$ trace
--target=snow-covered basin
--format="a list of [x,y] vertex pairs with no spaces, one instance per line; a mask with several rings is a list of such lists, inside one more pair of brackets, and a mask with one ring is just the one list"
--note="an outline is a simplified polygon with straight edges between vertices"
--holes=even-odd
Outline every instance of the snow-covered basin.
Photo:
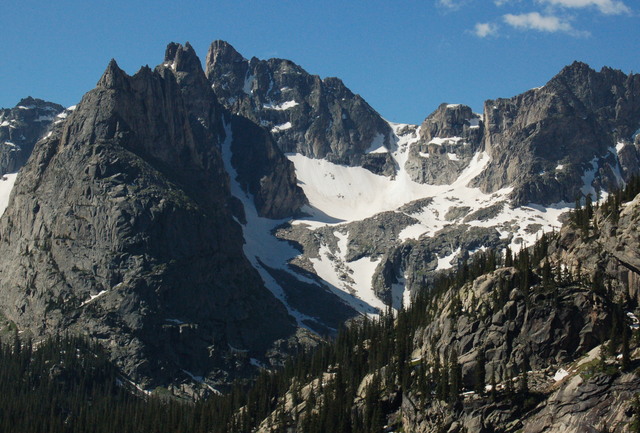
[[11,174],[6,174],[0,178],[0,215],[2,215],[7,207],[11,191],[14,185],[18,173],[9,173]]

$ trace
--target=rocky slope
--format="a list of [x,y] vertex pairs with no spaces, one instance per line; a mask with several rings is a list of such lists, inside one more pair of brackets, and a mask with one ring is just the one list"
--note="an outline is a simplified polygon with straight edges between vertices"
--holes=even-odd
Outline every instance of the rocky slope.
[[[416,350],[413,355],[421,359],[445,359],[452,349],[456,351],[466,389],[472,389],[477,376],[477,362],[483,362],[487,377],[495,377],[500,389],[505,389],[505,378],[520,377],[514,386],[522,386],[522,371],[528,372],[529,387],[538,394],[523,406],[508,404],[468,393],[458,410],[437,401],[423,407],[415,395],[407,394],[401,410],[405,431],[418,432],[447,431],[512,431],[535,432],[551,431],[574,432],[595,431],[630,432],[639,425],[640,409],[633,401],[640,388],[640,377],[637,371],[639,351],[632,348],[626,374],[623,366],[625,361],[624,334],[637,333],[638,323],[632,311],[638,307],[638,270],[630,264],[638,260],[639,237],[627,235],[636,228],[640,200],[639,196],[621,206],[619,219],[611,216],[616,212],[607,206],[600,207],[585,225],[567,224],[545,248],[550,268],[558,272],[554,282],[544,282],[544,275],[523,294],[522,290],[512,290],[501,310],[493,307],[502,289],[490,285],[506,281],[519,274],[507,268],[481,277],[458,292],[450,292],[448,303],[427,327],[415,334]],[[565,280],[573,273],[573,283],[559,287],[557,278]],[[544,274],[543,262],[533,264],[540,276]],[[452,317],[452,309],[462,312]]]
[[[640,78],[607,68],[597,73],[579,62],[567,67],[543,87],[511,98],[487,102],[482,116],[462,104],[442,104],[419,126],[388,123],[337,78],[319,78],[286,59],[246,60],[231,45],[218,40],[211,45],[204,68],[190,45],[169,44],[162,65],[128,76],[112,61],[95,89],[88,93],[74,111],[64,112],[36,149],[17,181],[9,206],[0,222],[0,307],[5,318],[36,336],[64,329],[80,330],[100,339],[131,378],[151,386],[200,377],[213,386],[266,360],[267,351],[277,358],[302,328],[327,335],[358,314],[408,306],[421,288],[433,286],[440,272],[465,263],[484,250],[518,250],[559,227],[577,196],[596,195],[633,177],[640,161]],[[469,382],[479,341],[487,341],[487,364],[501,377],[519,370],[524,359],[540,370],[568,360],[601,341],[611,318],[598,307],[607,303],[578,284],[563,286],[556,296],[542,291],[535,296],[515,287],[498,304],[491,296],[501,284],[520,282],[519,273],[508,267],[467,285],[464,294],[442,298],[443,307],[459,301],[473,314],[454,321],[446,310],[416,337],[416,356],[433,363],[430,344],[457,347],[465,380]],[[587,245],[576,231],[563,231],[549,254],[570,269],[599,269],[637,294],[639,261],[635,256],[634,212],[624,210],[616,223],[595,219],[597,227],[606,227],[610,237]]]
[[21,100],[13,109],[0,109],[0,175],[17,172],[25,163],[29,157],[37,140],[45,134],[55,120],[61,120],[64,116],[64,107],[53,103],[29,97]]
[[[484,111],[485,136],[484,147],[493,160],[482,175],[475,179],[474,184],[485,191],[495,191],[508,186],[514,187],[512,197],[516,205],[530,203],[550,204],[562,201],[571,202],[583,194],[592,193],[595,198],[597,192],[621,185],[621,178],[625,180],[638,171],[637,159],[638,149],[633,143],[640,126],[640,74],[627,74],[605,67],[598,73],[583,63],[576,62],[566,67],[543,87],[534,89],[512,98],[486,101]],[[625,146],[624,156],[618,157]]]
[[[484,114],[477,114],[463,104],[441,104],[420,126],[389,124],[391,134],[378,127],[378,116],[372,110],[356,115],[352,104],[361,100],[339,85],[339,100],[329,89],[332,79],[321,80],[291,62],[279,59],[246,59],[224,41],[213,42],[207,58],[207,75],[222,104],[244,115],[268,130],[296,167],[296,175],[309,201],[305,216],[292,219],[289,228],[278,231],[280,237],[299,245],[299,253],[286,256],[279,265],[291,271],[290,263],[317,276],[320,283],[341,296],[355,296],[376,309],[391,301],[396,307],[432,278],[434,271],[449,268],[480,249],[509,245],[514,251],[561,225],[563,212],[567,212],[578,197],[595,196],[622,184],[638,171],[640,113],[638,109],[638,77],[606,68],[597,73],[581,62],[568,66],[545,86],[508,99],[487,102]],[[378,149],[344,139],[346,128],[375,131],[382,136]],[[393,171],[375,169],[358,159],[345,156],[363,153],[367,155],[384,155]],[[378,174],[393,174],[386,180],[358,171],[362,167]],[[351,251],[356,245],[364,246],[358,254]],[[358,309],[358,301],[351,299],[350,303]],[[363,135],[349,132],[350,138]]]
[[214,41],[211,46],[206,61],[207,76],[220,102],[233,112],[245,116],[270,131],[282,152],[294,152],[314,158],[324,158],[334,163],[361,166],[379,174],[392,175],[395,171],[395,166],[388,152],[394,143],[391,128],[359,95],[355,95],[337,78],[322,78],[310,74],[291,61],[280,59],[261,60],[254,58],[247,60],[225,41]]
[[452,184],[469,164],[482,145],[483,131],[483,123],[480,115],[473,113],[470,107],[459,104],[441,104],[436,111],[427,117],[420,127],[420,140],[418,145],[410,148],[410,154],[405,167],[412,180],[421,183],[440,185],[445,184]]
[[[164,63],[153,70],[146,67],[129,77],[112,60],[95,89],[86,94],[75,110],[45,138],[37,143],[31,158],[18,177],[8,208],[0,221],[0,301],[4,317],[34,336],[62,332],[84,332],[104,344],[125,373],[146,388],[174,383],[182,378],[206,377],[208,384],[228,383],[228,374],[247,369],[251,357],[263,358],[276,340],[292,337],[297,327],[282,304],[269,292],[243,253],[242,213],[238,201],[230,195],[229,179],[222,157],[221,143],[226,139],[225,125],[238,125],[216,102],[200,63],[190,46],[169,45]],[[291,164],[264,139],[257,138],[250,144],[265,157],[259,170],[244,174],[250,192],[255,192],[257,208],[265,215],[295,212],[305,198],[292,182]],[[253,176],[268,177],[268,181],[256,182]]]
[[[584,221],[575,213],[561,232],[545,237],[526,252],[502,258],[481,254],[425,291],[408,310],[374,324],[356,324],[335,345],[332,360],[323,372],[294,378],[286,390],[276,398],[272,413],[260,421],[258,431],[321,431],[328,426],[356,431],[455,432],[633,432],[640,426],[640,402],[636,401],[640,388],[637,308],[640,300],[635,287],[639,272],[632,269],[640,250],[640,238],[627,235],[635,230],[640,209],[640,195],[625,200],[624,193],[614,208],[611,199]],[[632,196],[640,191],[637,184]]]

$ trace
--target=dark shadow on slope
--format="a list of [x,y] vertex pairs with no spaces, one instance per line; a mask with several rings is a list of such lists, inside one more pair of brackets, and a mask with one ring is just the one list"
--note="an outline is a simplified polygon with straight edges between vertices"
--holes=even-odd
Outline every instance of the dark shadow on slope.
[[304,314],[317,319],[316,323],[304,323],[315,331],[322,335],[334,334],[344,322],[361,314],[333,293],[321,285],[302,281],[283,269],[271,268],[260,261],[260,264],[277,282],[283,289],[291,307]]
[[297,219],[303,222],[307,221],[314,222],[319,222],[329,224],[335,224],[345,222],[345,220],[333,217],[327,214],[313,206],[309,205],[304,205],[300,211],[300,215]]

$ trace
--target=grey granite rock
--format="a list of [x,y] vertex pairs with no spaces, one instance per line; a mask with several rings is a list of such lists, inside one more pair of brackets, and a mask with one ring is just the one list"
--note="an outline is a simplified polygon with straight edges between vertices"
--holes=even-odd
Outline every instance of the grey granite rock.
[[[565,68],[543,87],[531,90],[510,99],[487,100],[484,110],[485,128],[484,147],[492,159],[488,167],[472,184],[489,193],[511,185],[514,189],[511,196],[515,205],[532,203],[549,204],[564,201],[571,203],[582,195],[583,177],[588,172],[594,172],[594,180],[586,187],[603,190],[620,186],[616,175],[617,169],[615,149],[618,142],[631,139],[640,126],[640,75],[626,75],[622,72],[606,68],[596,72],[583,63],[576,62]],[[627,178],[639,170],[632,162],[623,164],[623,175]]]
[[[112,60],[95,89],[85,95],[75,111],[45,139],[40,141],[17,179],[8,208],[0,221],[0,305],[4,316],[35,337],[62,332],[85,333],[102,343],[125,373],[144,387],[169,384],[184,371],[207,377],[211,384],[224,383],[242,370],[236,355],[262,357],[275,341],[293,336],[296,326],[281,303],[273,297],[245,257],[241,227],[233,219],[228,177],[221,158],[220,143],[225,137],[225,114],[214,98],[190,47],[170,45],[165,63],[153,71],[146,66],[130,77]],[[273,211],[271,205],[264,204],[265,214]],[[197,82],[206,86],[198,91]]]
[[30,97],[22,99],[13,109],[0,109],[0,175],[17,172],[25,163],[29,157],[37,140],[42,137],[56,120],[56,116],[64,112],[64,107],[57,104]]
[[261,60],[254,58],[247,60],[225,41],[214,41],[211,46],[206,61],[207,76],[220,102],[234,113],[243,115],[270,131],[282,152],[296,152],[312,158],[323,158],[335,163],[356,166],[362,166],[378,174],[393,175],[397,170],[388,151],[394,146],[392,128],[358,95],[354,95],[339,78],[322,78],[310,74],[291,61],[280,59]]

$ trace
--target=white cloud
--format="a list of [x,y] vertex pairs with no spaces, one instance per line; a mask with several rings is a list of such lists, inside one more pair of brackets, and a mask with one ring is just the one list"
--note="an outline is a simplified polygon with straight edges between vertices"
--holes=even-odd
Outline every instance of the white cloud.
[[436,2],[437,6],[438,6],[451,10],[458,10],[468,1],[466,0],[437,0]]
[[512,27],[524,30],[534,30],[552,33],[557,32],[576,33],[576,32],[569,22],[554,15],[548,15],[544,16],[537,12],[532,12],[530,13],[520,14],[516,15],[512,14],[506,14],[503,16],[503,20]]
[[[546,3],[554,6],[558,6],[568,8],[585,8],[594,6],[603,14],[611,15],[626,14],[631,13],[630,9],[623,1],[617,0],[535,0],[539,3]],[[505,0],[497,0],[501,2]]]
[[481,38],[485,38],[485,37],[497,35],[498,27],[495,23],[476,23],[474,30],[475,35]]

